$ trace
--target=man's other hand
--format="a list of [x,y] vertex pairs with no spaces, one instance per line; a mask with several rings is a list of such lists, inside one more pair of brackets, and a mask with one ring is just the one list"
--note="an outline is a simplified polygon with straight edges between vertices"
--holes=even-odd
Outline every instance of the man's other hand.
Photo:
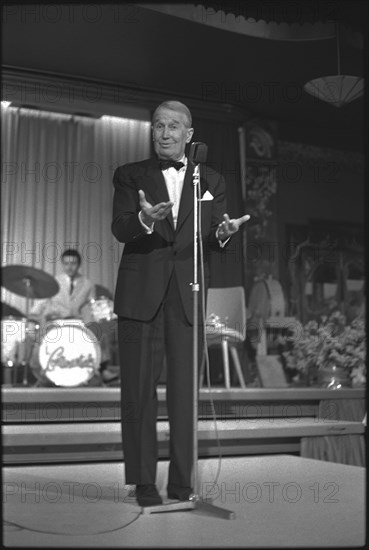
[[219,224],[218,228],[218,232],[217,234],[219,239],[222,240],[228,239],[232,234],[236,233],[241,225],[250,219],[250,215],[245,215],[237,219],[230,219],[228,214],[223,214],[224,221]]

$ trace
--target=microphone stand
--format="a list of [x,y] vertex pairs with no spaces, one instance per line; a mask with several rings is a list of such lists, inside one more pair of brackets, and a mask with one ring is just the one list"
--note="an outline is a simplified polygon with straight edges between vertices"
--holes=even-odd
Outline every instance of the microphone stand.
[[200,173],[199,164],[195,164],[193,178],[194,193],[193,191],[194,221],[194,271],[193,275],[194,279],[192,286],[193,296],[193,488],[194,492],[190,497],[190,501],[194,502],[194,508],[205,511],[222,518],[227,519],[235,519],[235,513],[214,505],[211,499],[202,499],[199,494],[198,477],[198,299],[200,288],[198,281],[198,253],[199,231],[199,218],[198,213],[200,206]]
[[217,506],[213,505],[211,499],[202,499],[199,494],[198,479],[198,299],[200,288],[198,281],[198,266],[199,218],[198,214],[200,195],[199,191],[200,185],[200,173],[199,164],[195,164],[193,175],[193,196],[194,224],[193,229],[194,237],[193,241],[194,245],[193,254],[194,258],[193,267],[193,275],[194,279],[192,284],[193,298],[193,450],[192,479],[194,492],[190,495],[189,500],[165,504],[157,505],[141,508],[144,515],[158,512],[175,511],[189,509],[196,509],[205,511],[220,518],[229,519],[235,519],[235,513]]

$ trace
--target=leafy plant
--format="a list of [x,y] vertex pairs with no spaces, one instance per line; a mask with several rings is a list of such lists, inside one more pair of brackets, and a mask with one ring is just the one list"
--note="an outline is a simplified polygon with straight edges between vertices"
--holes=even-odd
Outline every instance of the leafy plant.
[[307,375],[313,368],[317,371],[322,368],[335,366],[343,368],[351,376],[353,386],[366,384],[366,335],[364,318],[357,317],[350,324],[346,324],[346,317],[341,313],[336,311],[327,316],[322,316],[320,322],[312,320],[304,325],[300,325],[294,336],[283,337],[280,341],[282,348],[281,354],[286,368],[295,370],[302,375]]

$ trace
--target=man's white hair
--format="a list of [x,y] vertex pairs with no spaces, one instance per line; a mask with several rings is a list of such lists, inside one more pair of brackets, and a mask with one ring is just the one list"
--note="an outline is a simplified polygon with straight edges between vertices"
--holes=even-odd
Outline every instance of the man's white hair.
[[178,101],[173,100],[169,100],[161,103],[155,110],[152,118],[152,122],[154,122],[157,113],[159,109],[164,108],[184,114],[186,118],[186,126],[191,129],[192,123],[192,116],[190,111],[186,105]]

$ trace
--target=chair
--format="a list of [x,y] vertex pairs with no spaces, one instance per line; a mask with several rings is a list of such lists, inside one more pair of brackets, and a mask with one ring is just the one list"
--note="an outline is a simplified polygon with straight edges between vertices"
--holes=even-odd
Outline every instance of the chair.
[[[237,346],[246,340],[246,317],[245,294],[243,287],[229,287],[227,288],[209,288],[207,296],[206,321],[206,338],[208,347],[215,346],[220,346],[222,350],[223,365],[224,371],[225,387],[230,390],[230,377],[229,352],[230,352],[239,381],[242,388],[246,387],[237,350]],[[203,359],[201,366],[200,373],[200,387],[202,386],[205,362]]]

